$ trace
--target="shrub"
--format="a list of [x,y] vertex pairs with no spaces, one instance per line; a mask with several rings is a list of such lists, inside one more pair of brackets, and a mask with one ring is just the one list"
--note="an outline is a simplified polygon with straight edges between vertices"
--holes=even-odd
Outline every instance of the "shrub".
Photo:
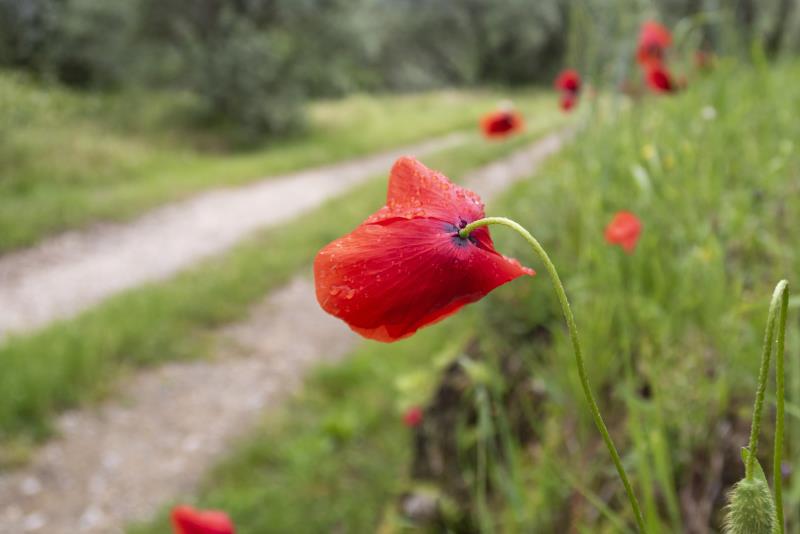
[[195,33],[187,33],[184,37],[184,48],[188,65],[189,82],[192,88],[204,101],[206,113],[211,119],[233,126],[247,134],[282,134],[295,130],[303,124],[302,104],[303,96],[294,76],[290,53],[291,43],[283,34],[262,32],[247,20],[230,14],[223,23],[216,36],[201,36]]

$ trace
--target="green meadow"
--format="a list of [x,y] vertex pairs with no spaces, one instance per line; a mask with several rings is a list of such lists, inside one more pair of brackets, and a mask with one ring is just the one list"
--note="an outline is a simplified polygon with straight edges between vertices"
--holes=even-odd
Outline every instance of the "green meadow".
[[[791,84],[800,74],[796,63],[768,69],[724,63],[711,74],[694,78],[682,94],[631,101],[612,97],[587,113],[588,126],[538,173],[490,205],[487,214],[509,216],[527,227],[547,248],[567,287],[582,338],[590,380],[642,506],[648,533],[679,532],[694,520],[721,527],[722,488],[744,476],[738,449],[746,445],[769,298],[778,279],[794,280],[800,270],[796,226],[800,216],[800,127],[790,111],[800,106],[800,90]],[[367,342],[345,362],[318,370],[290,406],[268,416],[263,428],[241,443],[207,478],[196,498],[200,505],[228,510],[243,532],[404,531],[412,526],[397,513],[399,496],[420,484],[409,476],[413,454],[412,433],[400,423],[405,407],[429,404],[445,365],[457,358],[472,379],[466,398],[475,412],[494,415],[462,430],[478,458],[461,458],[472,492],[471,520],[485,532],[556,532],[568,523],[575,532],[633,532],[634,523],[623,492],[584,404],[563,319],[545,271],[521,239],[502,227],[493,227],[497,249],[539,270],[534,280],[517,280],[451,319],[392,346]],[[800,299],[790,299],[787,363],[787,465],[797,466],[800,455],[800,324],[797,320]],[[525,418],[533,432],[523,442],[507,423],[513,419],[506,383],[488,377],[502,376],[501,360],[523,361],[540,396]],[[630,210],[642,218],[643,232],[635,252],[629,255],[604,241],[603,229],[617,210]],[[800,530],[800,485],[791,471],[783,484],[788,533]],[[766,470],[771,461],[774,394],[768,394],[760,458]],[[130,530],[138,534],[164,531],[163,520]]]
[[[119,0],[0,0],[0,328],[25,323],[29,328],[0,333],[0,532],[48,533],[208,534],[235,534],[284,534],[800,534],[800,0],[491,0]],[[457,142],[416,156],[460,185],[491,164],[486,213],[492,220],[475,223],[472,197],[409,165],[391,199],[385,198],[390,166],[302,212],[288,197],[265,199],[204,195],[187,220],[169,208],[201,195],[263,182],[266,196],[296,173],[333,166],[365,170],[380,155],[447,138]],[[300,296],[309,298],[316,254],[369,219],[370,227],[326,249],[317,265],[317,301],[339,319],[324,324],[297,300],[279,300],[305,276]],[[446,318],[391,344],[346,336],[347,328],[389,336],[444,314]],[[163,237],[130,223],[164,207]],[[513,269],[490,249],[537,271],[494,288]],[[280,222],[232,237],[276,204]],[[468,232],[490,222],[493,243]],[[540,150],[550,155],[533,169],[525,162]],[[206,527],[180,526],[174,510]],[[196,253],[228,247],[189,265]],[[36,317],[58,318],[34,328]]]

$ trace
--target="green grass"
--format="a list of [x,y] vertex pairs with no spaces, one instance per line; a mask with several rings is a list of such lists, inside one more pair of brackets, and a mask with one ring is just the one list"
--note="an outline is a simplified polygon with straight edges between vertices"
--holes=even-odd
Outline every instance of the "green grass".
[[[279,416],[271,418],[249,439],[234,448],[229,458],[208,475],[203,486],[202,506],[220,508],[229,511],[241,533],[314,533],[335,531],[352,532],[374,532],[386,505],[404,487],[405,465],[410,458],[411,436],[402,423],[402,412],[410,403],[422,401],[404,385],[417,377],[414,373],[430,376],[431,360],[453,358],[465,336],[450,323],[424,331],[411,342],[402,342],[388,346],[368,342],[343,364],[319,369],[307,381],[302,395],[289,403]],[[131,534],[154,534],[169,531],[166,510],[156,522],[131,528]]]
[[[682,503],[694,470],[716,482],[708,458],[727,450],[735,453],[725,476],[743,477],[743,466],[735,459],[747,435],[717,436],[725,422],[749,423],[767,307],[774,283],[785,276],[796,287],[800,270],[800,235],[796,230],[800,214],[800,124],[789,110],[800,109],[799,65],[780,65],[769,71],[722,64],[710,79],[690,80],[690,89],[681,95],[605,107],[594,115],[589,128],[533,180],[520,184],[489,212],[516,218],[544,243],[563,276],[581,332],[591,380],[644,509],[649,533],[682,532],[688,519]],[[196,499],[201,505],[228,508],[244,534],[268,532],[373,531],[401,489],[410,452],[397,422],[403,375],[431,371],[426,361],[460,339],[459,332],[477,332],[487,355],[516,351],[531,361],[533,375],[550,398],[542,419],[531,421],[540,439],[533,456],[522,450],[516,472],[497,470],[501,497],[482,524],[499,532],[620,532],[620,522],[632,526],[632,518],[606,452],[584,406],[566,333],[547,276],[542,269],[533,282],[512,284],[456,317],[395,346],[364,345],[349,361],[324,370],[309,381],[304,394],[279,417],[237,449],[207,480]],[[800,300],[795,298],[790,314],[787,425],[789,429],[788,458],[796,471],[800,465],[800,330],[797,316]],[[634,255],[605,244],[602,232],[614,211],[633,210],[644,222],[644,234]],[[784,489],[789,533],[800,532],[800,478],[794,474]],[[499,249],[540,268],[519,238],[499,228],[493,232]],[[552,348],[544,354],[529,334],[536,324],[553,331]],[[771,436],[765,432],[761,448],[762,461],[771,461]],[[163,520],[133,532],[140,534],[164,531]],[[344,439],[328,424],[343,415]]]
[[[213,348],[213,330],[217,326],[241,317],[251,304],[299,270],[307,267],[318,249],[339,235],[351,229],[383,203],[386,185],[384,177],[377,178],[297,220],[258,234],[222,256],[211,260],[166,282],[147,286],[115,297],[74,319],[55,324],[33,335],[11,338],[0,347],[0,442],[5,442],[5,462],[26,451],[26,444],[48,436],[53,415],[66,408],[100,398],[113,388],[114,378],[133,366],[152,364],[162,361],[203,356]],[[475,135],[462,146],[423,159],[431,165],[456,176],[508,153],[560,123],[562,119],[553,111],[541,113],[541,128],[501,143],[489,143]],[[543,108],[550,102],[543,98],[540,102]]]
[[[459,130],[476,128],[478,117],[505,96],[495,91],[442,91],[410,95],[380,96],[354,95],[341,100],[316,102],[309,106],[309,129],[304,135],[254,143],[248,150],[229,147],[219,132],[193,124],[190,118],[196,104],[185,94],[132,93],[117,95],[86,95],[51,86],[36,85],[10,73],[0,73],[0,251],[31,244],[45,235],[97,221],[127,219],[151,207],[212,186],[230,185],[378,151]],[[532,91],[518,91],[510,94],[525,113],[534,113],[541,105]]]

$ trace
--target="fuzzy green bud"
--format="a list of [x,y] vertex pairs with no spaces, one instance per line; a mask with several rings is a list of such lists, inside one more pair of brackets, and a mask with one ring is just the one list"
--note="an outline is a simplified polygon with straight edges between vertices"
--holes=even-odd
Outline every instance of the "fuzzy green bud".
[[728,495],[729,503],[726,508],[726,515],[724,527],[724,534],[773,534],[776,524],[776,512],[773,498],[766,481],[757,478],[751,480],[743,479],[736,484]]

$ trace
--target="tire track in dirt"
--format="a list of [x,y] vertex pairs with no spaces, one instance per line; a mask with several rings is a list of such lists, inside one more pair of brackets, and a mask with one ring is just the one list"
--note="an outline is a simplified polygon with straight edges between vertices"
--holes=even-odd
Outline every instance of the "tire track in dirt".
[[409,153],[421,156],[461,144],[469,137],[464,133],[456,133],[416,144],[336,164],[265,179],[248,185],[213,190],[154,210],[129,223],[99,225],[88,230],[69,232],[46,240],[34,247],[0,257],[0,340],[9,332],[23,332],[41,327],[54,320],[69,318],[114,294],[148,282],[164,279],[204,258],[224,251],[255,230],[282,222],[318,206],[328,199],[386,170],[398,156]]
[[[148,519],[163,505],[183,495],[190,494],[208,468],[220,459],[231,442],[251,431],[263,418],[264,412],[274,408],[301,385],[305,373],[316,364],[336,362],[348,354],[359,340],[344,324],[322,312],[316,302],[312,282],[304,275],[299,275],[283,288],[274,292],[251,310],[248,319],[220,330],[220,348],[214,360],[171,363],[134,374],[114,399],[99,407],[80,410],[62,415],[57,424],[59,437],[37,450],[29,466],[0,475],[0,532],[63,534],[120,534],[128,522]],[[515,153],[467,175],[462,182],[488,200],[514,182],[533,174],[543,160],[559,149],[570,133],[561,132],[550,135]]]

